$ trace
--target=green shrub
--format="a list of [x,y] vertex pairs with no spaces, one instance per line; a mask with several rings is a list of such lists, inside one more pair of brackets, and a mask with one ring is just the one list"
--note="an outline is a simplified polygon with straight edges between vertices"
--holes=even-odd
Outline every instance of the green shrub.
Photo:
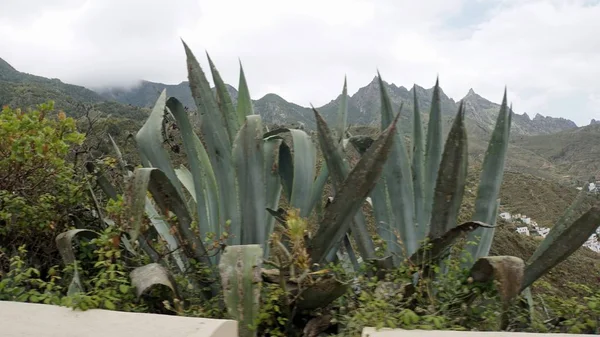
[[0,189],[0,247],[9,250],[11,254],[15,254],[20,246],[25,245],[30,249],[29,255],[34,257],[35,262],[46,267],[58,262],[54,240],[55,236],[68,228],[70,221],[69,216],[75,207],[83,202],[86,190],[85,182],[77,177],[74,166],[66,160],[72,147],[82,143],[84,136],[76,131],[75,121],[71,118],[67,118],[64,112],[53,113],[53,102],[39,106],[36,110],[25,111],[4,107],[0,113]]

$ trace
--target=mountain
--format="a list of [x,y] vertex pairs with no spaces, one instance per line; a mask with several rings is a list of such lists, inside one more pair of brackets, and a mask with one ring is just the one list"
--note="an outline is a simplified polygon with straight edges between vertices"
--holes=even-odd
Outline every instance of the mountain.
[[[562,118],[544,117],[537,115],[532,119],[526,114],[514,114],[509,153],[506,165],[508,170],[553,179],[569,178],[586,179],[591,175],[600,175],[600,160],[596,163],[600,149],[594,144],[600,144],[600,122],[592,120],[592,125],[578,129],[573,122]],[[175,96],[192,109],[195,105],[190,93],[188,81],[173,86],[144,80],[131,89],[111,88],[95,92],[83,87],[64,83],[57,79],[50,79],[20,72],[0,58],[0,105],[27,107],[54,99],[57,109],[65,110],[75,117],[81,116],[87,105],[93,105],[95,110],[142,122],[161,91],[166,88],[168,96]],[[471,89],[462,100],[465,104],[470,156],[476,163],[482,159],[487,147],[491,130],[494,126],[500,106],[484,98]],[[265,123],[283,125],[303,125],[310,129],[314,128],[314,117],[311,109],[289,102],[275,94],[268,94],[254,102],[254,110],[263,116]],[[375,78],[348,98],[348,123],[356,129],[379,129],[379,78]],[[403,103],[401,128],[408,132],[412,129],[413,96],[416,96],[421,111],[429,112],[434,88],[424,88],[417,85],[410,89],[384,82],[394,109],[398,110]],[[458,108],[458,103],[440,90],[444,131],[448,132],[450,124]],[[333,100],[318,109],[328,121],[333,122],[341,100],[340,95]],[[234,87],[228,85],[228,90],[235,103],[238,93]],[[427,123],[429,114],[423,114],[423,124]]]
[[541,171],[547,171],[553,169],[567,175],[568,178],[583,181],[587,181],[593,176],[600,180],[600,124],[595,123],[590,125],[576,129],[568,130],[553,134],[538,135],[530,137],[519,137],[514,141],[514,145],[524,150],[532,152],[546,160],[549,165],[537,168]]
[[[185,82],[175,85],[170,85],[146,81],[141,81],[137,86],[128,89],[120,88],[110,88],[97,91],[106,99],[114,100],[127,104],[143,107],[152,107],[158,95],[163,89],[167,89],[167,95],[176,97],[185,105],[189,107],[195,107],[189,88],[189,83]],[[278,124],[289,123],[301,123],[310,128],[314,127],[313,115],[310,109],[287,101],[276,94],[268,94],[263,97],[254,101],[255,111],[263,116],[268,123]],[[369,84],[361,88],[354,94],[348,97],[348,124],[353,125],[378,126],[380,122],[380,104],[379,81],[376,76]],[[476,94],[472,88],[463,99],[465,105],[468,128],[471,132],[484,135],[488,135],[495,123],[500,106]],[[412,120],[411,116],[415,91],[420,110],[426,112],[430,111],[433,88],[426,89],[417,85],[410,89],[390,83],[383,82],[387,90],[394,109],[398,110],[403,104],[402,127],[408,131],[411,127]],[[574,122],[562,118],[544,117],[538,114],[532,119],[526,114],[514,114],[512,135],[533,135],[553,133],[578,127]],[[445,121],[448,125],[458,109],[458,102],[446,95],[440,87],[440,100]],[[341,100],[340,96],[321,107],[317,108],[327,120],[333,121]],[[231,95],[237,97],[237,91],[231,86],[227,86]]]
[[95,110],[99,110],[107,113],[134,118],[141,118],[148,113],[136,106],[129,106],[113,102],[107,102],[106,98],[96,92],[81,86],[73,85],[64,83],[58,79],[50,79],[43,77],[20,72],[4,60],[0,58],[0,106],[9,105],[24,108],[31,107],[51,100],[55,101],[55,108],[69,112],[69,114],[75,117],[81,116],[87,110],[86,106],[93,105]]

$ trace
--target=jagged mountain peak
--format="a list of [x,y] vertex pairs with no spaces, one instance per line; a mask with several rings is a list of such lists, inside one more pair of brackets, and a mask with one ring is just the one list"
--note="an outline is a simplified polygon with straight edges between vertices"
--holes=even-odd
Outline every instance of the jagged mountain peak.
[[[348,95],[348,123],[358,125],[378,125],[380,118],[381,100],[379,75],[375,75],[365,86],[361,87],[353,94]],[[264,116],[266,121],[272,119],[279,123],[284,123],[286,117],[292,122],[301,121],[307,125],[314,123],[311,112],[309,108],[289,102],[275,93],[270,93],[255,101],[255,111]],[[414,99],[416,97],[421,111],[426,114],[431,110],[432,97],[435,85],[427,88],[414,84],[408,89],[383,79],[382,83],[386,88],[394,110],[399,109],[400,105],[404,105],[404,111],[411,111]],[[464,99],[468,119],[477,125],[478,129],[491,130],[495,124],[496,119],[500,106],[476,93],[471,87]],[[573,122],[562,119],[555,119],[551,117],[537,117],[532,121],[527,114],[521,115],[515,114],[513,126],[515,134],[528,135],[560,131],[576,126]],[[119,101],[136,105],[151,106],[154,102],[159,84],[148,82],[135,92],[124,93],[110,97]],[[187,82],[183,82],[178,85],[161,85],[168,90],[167,95],[177,97],[186,105],[195,107]],[[439,86],[442,111],[445,118],[453,118],[458,110],[458,103],[446,95],[442,87]],[[323,106],[317,108],[326,119],[334,121],[341,98],[341,94],[337,94],[335,98]],[[237,98],[237,90],[232,86],[226,85],[234,102]],[[411,124],[409,114],[403,114],[407,125]]]

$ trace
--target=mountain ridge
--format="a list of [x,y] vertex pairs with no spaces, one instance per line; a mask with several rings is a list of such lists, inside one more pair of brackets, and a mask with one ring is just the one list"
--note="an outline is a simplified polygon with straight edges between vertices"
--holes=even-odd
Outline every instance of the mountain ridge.
[[[122,103],[145,107],[151,107],[154,103],[156,97],[163,89],[167,89],[167,95],[177,97],[185,106],[194,107],[195,103],[192,99],[187,80],[175,85],[141,80],[136,86],[128,88],[107,88],[96,91],[107,99],[116,100]],[[284,99],[276,93],[269,93],[259,98],[253,100],[256,112],[262,115],[269,122],[277,124],[283,124],[285,115],[289,123],[301,123],[310,128],[315,127],[310,109]],[[367,125],[374,126],[379,125],[379,110],[380,106],[379,87],[379,79],[376,75],[368,85],[359,88],[354,94],[348,96],[348,123],[352,125]],[[514,113],[514,133],[518,135],[532,135],[553,133],[578,127],[574,122],[564,118],[547,116],[536,114],[532,120],[527,113],[521,114]],[[494,125],[500,105],[478,95],[472,87],[462,99],[465,103],[467,116],[472,120],[473,128],[478,128],[489,131]],[[412,104],[415,89],[420,110],[429,112],[434,87],[426,88],[418,85],[408,88],[383,81],[395,109],[403,105],[403,112],[412,111]],[[452,117],[457,111],[460,100],[456,101],[445,94],[440,86],[440,97],[443,115]],[[329,120],[335,113],[341,99],[341,94],[317,109]],[[237,90],[232,86],[228,85],[229,92],[237,97]],[[276,95],[279,99],[275,100],[272,95]]]
[[[4,84],[4,89],[0,88],[0,104],[20,104],[23,100],[15,96],[24,92],[30,96],[47,96],[51,98],[57,95],[67,94],[76,101],[80,101],[96,103],[108,100],[141,108],[151,108],[162,90],[166,88],[168,96],[175,96],[186,106],[194,110],[195,104],[190,91],[188,81],[183,81],[178,84],[170,84],[141,80],[136,86],[128,88],[112,87],[94,90],[79,86],[64,83],[57,79],[50,79],[20,72],[0,57],[0,82]],[[308,128],[314,128],[314,117],[310,108],[287,101],[275,93],[269,93],[258,99],[253,100],[255,111],[263,116],[266,122],[275,124],[296,123],[304,125]],[[348,124],[353,125],[379,126],[380,121],[380,104],[379,77],[375,76],[370,83],[360,88],[353,94],[348,96]],[[412,122],[413,99],[415,91],[420,110],[426,113],[423,122],[427,121],[427,113],[430,109],[433,89],[415,85],[411,89],[381,80],[387,90],[394,109],[398,110],[403,105],[403,127],[409,128]],[[500,105],[480,96],[471,88],[462,100],[465,104],[467,118],[470,129],[476,132],[489,133],[493,127]],[[532,119],[525,113],[521,115],[514,113],[512,134],[519,135],[529,135],[548,134],[576,128],[576,123],[563,118],[545,117],[538,114]],[[458,109],[458,102],[446,95],[440,86],[440,99],[443,116],[447,121],[452,119]],[[317,108],[327,120],[334,120],[341,98],[341,94],[328,103]],[[226,85],[234,102],[237,98],[237,91],[232,85]],[[42,93],[31,93],[33,84],[42,86]]]

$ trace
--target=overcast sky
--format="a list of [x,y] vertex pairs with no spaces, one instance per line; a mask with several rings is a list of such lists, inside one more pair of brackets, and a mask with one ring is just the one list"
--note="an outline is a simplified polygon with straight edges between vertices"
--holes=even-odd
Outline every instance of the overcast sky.
[[450,97],[459,100],[472,88],[487,99],[499,102],[506,84],[516,112],[569,118],[582,125],[600,117],[600,1],[566,0],[260,0],[174,0],[170,2],[154,0],[0,0],[0,56],[19,70],[90,87],[113,85],[126,86],[140,79],[176,84],[187,79],[185,57],[180,38],[185,40],[206,68],[205,50],[209,52],[225,80],[237,87],[238,58],[242,60],[253,99],[272,91],[302,106],[325,104],[339,94],[346,74],[351,94],[369,83],[379,69],[385,81],[409,87],[414,83],[430,88],[439,73],[441,86]]

